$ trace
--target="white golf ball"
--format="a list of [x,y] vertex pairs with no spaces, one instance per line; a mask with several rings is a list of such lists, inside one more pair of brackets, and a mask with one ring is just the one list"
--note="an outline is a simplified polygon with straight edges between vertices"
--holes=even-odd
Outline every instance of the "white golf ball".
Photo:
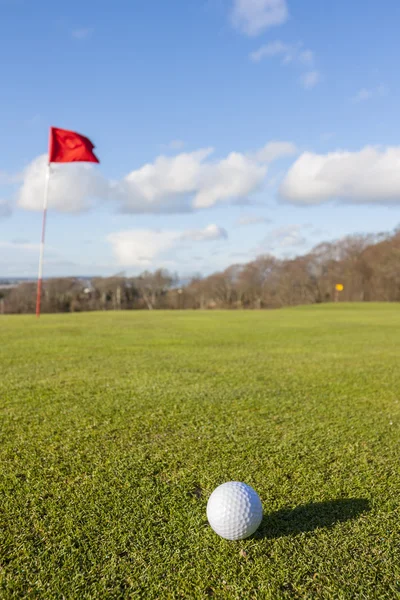
[[246,538],[253,534],[257,529],[262,521],[263,511],[260,499],[254,489],[242,482],[231,481],[221,485],[214,490],[209,498],[207,506],[207,518],[213,530],[220,536],[228,540],[238,540]]

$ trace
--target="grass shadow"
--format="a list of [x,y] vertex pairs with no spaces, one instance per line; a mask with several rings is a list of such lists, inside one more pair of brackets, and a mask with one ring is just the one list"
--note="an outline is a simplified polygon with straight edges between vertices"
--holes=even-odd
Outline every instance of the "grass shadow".
[[352,498],[348,499],[341,499],[317,503],[311,503],[299,506],[293,509],[283,509],[273,513],[264,516],[262,523],[258,531],[256,532],[255,537],[267,538],[272,539],[287,536],[293,536],[301,533],[314,531],[319,528],[331,528],[336,524],[342,522],[355,519],[360,515],[370,510],[369,502],[365,499]]

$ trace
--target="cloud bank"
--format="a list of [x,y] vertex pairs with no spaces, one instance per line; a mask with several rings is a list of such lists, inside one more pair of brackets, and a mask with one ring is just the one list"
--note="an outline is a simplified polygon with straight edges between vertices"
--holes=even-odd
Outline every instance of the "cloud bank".
[[[225,240],[228,236],[226,231],[213,223],[203,229],[189,230],[184,232],[168,230],[135,229],[122,231],[113,233],[107,236],[107,241],[111,243],[113,254],[119,265],[126,267],[137,267],[146,268],[152,266],[155,260],[165,257],[170,250],[174,249],[174,252],[182,251],[188,242],[200,243],[221,240]],[[166,258],[164,263],[168,265],[171,261]]]
[[391,147],[384,149],[368,146],[357,152],[341,151],[324,154],[305,152],[298,158],[289,170],[280,187],[280,194],[282,198],[295,204],[304,205],[315,205],[331,201],[337,201],[354,204],[400,204],[400,147]]
[[232,22],[235,28],[241,32],[249,36],[256,36],[260,34],[265,30],[271,27],[280,25],[286,22],[289,15],[286,0],[234,0],[232,15]]
[[[49,207],[61,212],[76,213],[91,209],[99,200],[113,202],[118,210],[127,213],[181,213],[208,208],[221,204],[244,202],[263,186],[271,161],[296,153],[296,147],[291,142],[271,142],[253,153],[232,152],[222,159],[213,159],[214,148],[199,149],[193,152],[183,152],[173,156],[159,156],[154,161],[132,171],[119,181],[110,181],[103,177],[98,167],[80,163],[61,165],[52,165],[49,193]],[[34,160],[22,173],[22,184],[17,195],[17,205],[27,210],[42,211],[47,157],[43,155]]]

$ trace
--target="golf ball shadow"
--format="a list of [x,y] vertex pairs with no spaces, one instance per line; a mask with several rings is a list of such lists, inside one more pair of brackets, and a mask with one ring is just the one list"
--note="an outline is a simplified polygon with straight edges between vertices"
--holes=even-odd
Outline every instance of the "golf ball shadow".
[[338,523],[356,519],[361,515],[369,511],[370,507],[367,499],[359,498],[352,498],[348,499],[339,499],[316,503],[310,503],[299,506],[293,509],[284,509],[265,515],[261,525],[254,537],[272,539],[287,536],[294,536],[299,534],[313,531],[322,528],[332,528]]

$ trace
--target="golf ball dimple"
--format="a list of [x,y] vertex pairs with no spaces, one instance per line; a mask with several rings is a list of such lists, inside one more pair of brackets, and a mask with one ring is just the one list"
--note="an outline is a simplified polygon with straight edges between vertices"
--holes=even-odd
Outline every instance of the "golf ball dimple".
[[231,481],[223,484],[216,488],[212,493],[208,501],[207,508],[207,518],[213,530],[220,536],[228,540],[238,540],[246,538],[253,534],[257,529],[262,521],[263,511],[260,499],[254,489],[242,482]]

